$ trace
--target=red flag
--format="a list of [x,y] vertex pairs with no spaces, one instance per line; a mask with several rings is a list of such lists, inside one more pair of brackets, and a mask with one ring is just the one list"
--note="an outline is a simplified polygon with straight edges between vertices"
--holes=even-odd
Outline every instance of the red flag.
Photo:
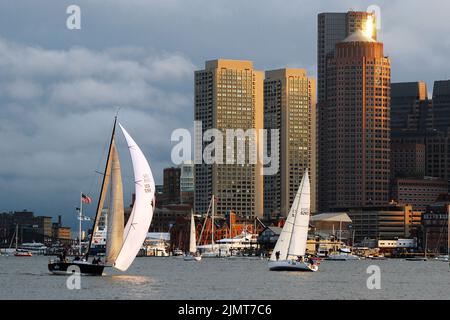
[[83,203],[90,204],[92,201],[92,199],[88,196],[84,194],[83,193],[81,199]]

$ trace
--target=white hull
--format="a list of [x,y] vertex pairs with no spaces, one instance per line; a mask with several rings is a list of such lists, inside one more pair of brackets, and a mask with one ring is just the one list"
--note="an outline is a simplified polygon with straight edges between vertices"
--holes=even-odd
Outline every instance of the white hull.
[[330,254],[325,260],[343,261],[354,260],[359,260],[361,259],[357,256],[350,254]]
[[183,261],[201,261],[202,257],[200,256],[195,256],[188,254],[189,255],[184,255],[183,259],[185,260]]
[[293,260],[281,260],[277,261],[269,261],[268,265],[270,270],[273,271],[307,271],[314,272],[318,271],[318,266],[316,265],[310,265],[309,263],[301,262]]
[[439,256],[435,258],[437,261],[448,262],[449,262],[449,256],[447,255],[442,255],[444,256]]

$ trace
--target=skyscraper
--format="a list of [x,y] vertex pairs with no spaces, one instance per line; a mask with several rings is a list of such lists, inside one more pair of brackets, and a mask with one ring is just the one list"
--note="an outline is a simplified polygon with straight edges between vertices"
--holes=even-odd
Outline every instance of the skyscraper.
[[[311,171],[315,171],[314,162],[310,159],[315,157],[315,144],[314,140],[315,124],[314,126],[316,88],[314,79],[308,77],[305,69],[281,69],[277,70],[267,71],[264,83],[264,128],[269,129],[279,129],[279,160],[280,166],[277,174],[264,176],[264,214],[280,213],[285,216],[289,211],[298,189],[304,172],[308,168],[312,183],[312,190],[315,191],[315,174]],[[311,193],[313,199],[316,193]],[[311,203],[315,204],[314,198]],[[313,206],[312,211],[316,211]]]
[[320,127],[321,142],[319,160],[319,183],[322,190],[318,193],[320,209],[325,210],[335,207],[353,207],[371,205],[383,205],[388,202],[389,194],[390,164],[390,60],[384,56],[383,44],[370,37],[370,24],[365,32],[358,30],[341,42],[336,44],[333,58],[328,60],[326,74],[326,99],[320,107],[322,125]]
[[[369,15],[372,19],[373,23],[375,23],[375,15],[371,13],[365,12],[350,11],[345,13],[320,13],[318,16],[318,43],[317,48],[318,70],[318,100],[319,102],[325,99],[326,95],[326,70],[327,60],[333,57],[333,53],[335,49],[335,45],[343,40],[357,30],[364,30]],[[376,30],[375,29],[371,37],[375,40],[377,40]]]
[[[196,152],[203,153],[210,142],[201,140],[201,136],[209,129],[218,129],[224,134],[223,158],[230,151],[225,145],[227,129],[240,129],[244,131],[248,129],[263,129],[263,72],[254,71],[252,61],[244,61],[219,59],[205,62],[205,70],[195,71],[195,120],[202,122],[202,131],[196,133],[196,141],[204,141],[195,145]],[[232,210],[238,214],[249,217],[263,215],[263,182],[262,167],[260,163],[252,164],[250,158],[256,155],[258,150],[251,143],[247,135],[245,138],[239,138],[232,139],[236,142],[240,140],[245,143],[245,164],[236,163],[232,164],[219,164],[195,163],[195,212],[206,213],[213,193],[217,199],[216,213],[221,214],[228,213]],[[233,153],[237,156],[236,144]]]
[[444,81],[435,81],[433,91],[433,128],[443,133],[450,132],[450,80],[446,80]]
[[[327,98],[327,64],[329,59],[333,58],[336,44],[342,41],[356,31],[365,29],[368,22],[375,26],[376,18],[373,13],[352,11],[341,13],[320,13],[318,16],[318,42],[317,46],[318,72],[317,89],[318,93],[317,102],[318,102],[316,110],[317,118],[316,126],[317,140],[316,148],[317,152],[317,182],[316,186],[317,202],[320,196],[327,192],[324,188],[326,188],[325,181],[320,181],[320,173],[327,170],[326,165],[328,154],[326,147],[327,142],[325,134],[328,126],[325,116],[325,102]],[[374,27],[371,37],[375,41],[377,37],[375,28]],[[318,205],[318,209],[324,209]]]
[[417,132],[424,132],[431,122],[431,103],[428,99],[427,94],[427,89],[426,84],[422,81],[417,82],[393,83],[391,85],[391,130],[395,133],[407,130]]

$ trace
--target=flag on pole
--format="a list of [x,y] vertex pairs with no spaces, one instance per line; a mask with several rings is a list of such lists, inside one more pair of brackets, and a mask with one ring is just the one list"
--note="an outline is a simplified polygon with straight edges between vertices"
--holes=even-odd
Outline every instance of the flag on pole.
[[88,196],[84,194],[83,193],[81,199],[83,203],[90,204],[92,201],[91,197]]

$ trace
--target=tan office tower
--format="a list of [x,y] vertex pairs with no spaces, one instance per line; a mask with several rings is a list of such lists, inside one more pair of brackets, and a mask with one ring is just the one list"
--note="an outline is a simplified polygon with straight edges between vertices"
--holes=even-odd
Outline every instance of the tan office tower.
[[281,69],[277,70],[266,71],[264,85],[264,127],[269,130],[270,137],[270,129],[279,129],[279,170],[275,175],[264,175],[264,211],[266,216],[275,215],[279,213],[285,217],[288,213],[299,187],[304,172],[307,167],[311,181],[311,195],[312,211],[315,212],[315,140],[315,108],[316,84],[314,79],[308,78],[306,70],[302,69]]
[[318,195],[320,208],[326,210],[335,207],[353,207],[371,205],[384,205],[388,203],[389,193],[390,163],[390,60],[384,56],[382,43],[374,41],[368,34],[358,30],[343,41],[336,45],[334,57],[328,61],[326,90],[327,96],[322,114],[325,125],[321,127],[324,143],[320,157],[323,162],[319,174],[320,183],[323,191]]
[[[236,214],[248,217],[263,216],[263,179],[261,163],[252,164],[251,158],[257,155],[258,147],[251,147],[250,139],[245,136],[245,164],[236,163],[237,154],[243,152],[236,149],[238,139],[235,139],[235,164],[227,164],[225,160],[227,152],[225,144],[227,139],[225,134],[227,129],[263,129],[263,72],[254,70],[252,61],[244,61],[220,59],[206,62],[205,69],[195,72],[195,121],[202,121],[202,130],[196,131],[196,141],[200,141],[202,135],[209,129],[215,128],[223,132],[223,164],[206,164],[203,160],[200,165],[196,159],[195,164],[195,211],[199,213],[206,213],[213,193],[217,199],[216,214],[226,214],[233,210]],[[197,155],[202,154],[211,141],[203,141],[201,145],[195,144],[195,151]]]

